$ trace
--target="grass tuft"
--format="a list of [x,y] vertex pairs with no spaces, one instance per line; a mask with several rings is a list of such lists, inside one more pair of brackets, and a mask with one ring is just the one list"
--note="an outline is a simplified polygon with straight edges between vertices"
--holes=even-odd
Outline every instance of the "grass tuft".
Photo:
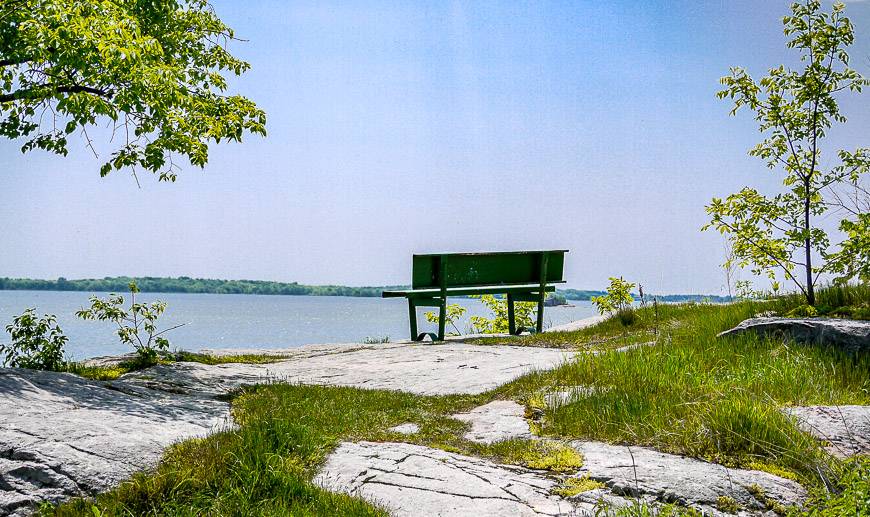
[[224,355],[214,355],[178,350],[170,356],[170,361],[183,362],[195,362],[209,365],[213,365],[235,363],[260,364],[267,364],[280,361],[286,358],[280,356],[264,354],[246,354]]
[[580,477],[570,477],[563,480],[561,484],[552,491],[553,494],[560,496],[564,498],[569,498],[588,491],[603,488],[607,486],[600,482],[590,479],[588,475]]
[[729,496],[723,496],[718,496],[716,505],[717,509],[723,512],[731,514],[736,514],[740,510],[740,506],[736,500]]

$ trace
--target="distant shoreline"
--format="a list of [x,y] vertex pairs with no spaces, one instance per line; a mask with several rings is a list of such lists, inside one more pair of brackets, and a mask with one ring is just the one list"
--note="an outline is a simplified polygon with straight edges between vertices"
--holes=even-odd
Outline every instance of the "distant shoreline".
[[[384,290],[407,289],[408,285],[384,286],[366,286],[358,287],[335,285],[309,285],[305,284],[256,280],[227,280],[184,277],[107,277],[100,279],[79,279],[69,280],[63,277],[53,280],[18,278],[0,278],[0,290],[15,291],[27,290],[40,291],[109,292],[127,292],[130,281],[135,281],[141,292],[156,293],[229,294],[320,296],[379,297]],[[696,301],[707,300],[717,302],[727,301],[727,297],[712,295],[690,294],[656,295],[661,302]],[[594,290],[559,289],[555,292],[567,300],[580,301],[588,301],[594,296],[600,296],[605,292]]]

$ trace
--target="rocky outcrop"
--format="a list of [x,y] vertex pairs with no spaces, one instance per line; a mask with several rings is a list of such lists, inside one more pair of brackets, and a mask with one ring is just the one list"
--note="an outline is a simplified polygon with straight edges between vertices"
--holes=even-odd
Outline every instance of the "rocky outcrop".
[[799,342],[832,346],[853,352],[860,351],[870,351],[870,321],[851,320],[830,318],[805,318],[801,319],[774,317],[761,317],[745,320],[733,329],[720,333],[718,337],[742,334],[748,332],[771,336],[785,336]]
[[[286,354],[282,360],[268,364],[247,364],[235,363],[212,366],[195,363],[177,363],[159,366],[124,376],[128,383],[136,378],[138,384],[159,388],[166,387],[186,392],[206,390],[211,393],[223,393],[237,386],[272,380],[309,384],[351,386],[365,388],[399,390],[424,395],[477,394],[496,388],[532,370],[554,368],[574,355],[563,350],[512,346],[486,346],[448,342],[443,344],[393,343],[366,346],[354,345],[341,345],[301,347]],[[260,353],[256,350],[246,353]]]
[[330,490],[358,496],[382,506],[396,516],[478,515],[483,516],[519,515],[538,516],[598,516],[602,507],[631,506],[635,498],[653,506],[665,503],[675,503],[697,509],[706,515],[725,516],[726,512],[719,510],[723,499],[734,502],[742,515],[764,515],[775,505],[800,506],[806,498],[806,491],[797,483],[764,472],[732,469],[694,459],[659,452],[646,448],[617,446],[594,442],[573,442],[573,446],[584,455],[584,465],[574,476],[587,476],[606,485],[605,489],[594,489],[569,498],[553,495],[562,480],[545,472],[510,466],[413,444],[360,442],[342,444],[331,454],[315,479],[316,483]]
[[[89,381],[72,375],[16,369],[0,369],[0,514],[25,515],[34,503],[105,491],[137,471],[154,465],[169,444],[231,426],[224,394],[241,386],[273,380],[319,384],[391,389],[423,394],[482,393],[537,368],[553,368],[571,356],[562,351],[542,348],[477,346],[452,342],[438,345],[394,344],[367,346],[316,346],[275,352],[285,356],[278,362],[265,365],[172,363],[129,374],[114,382]],[[761,472],[739,470],[643,448],[581,442],[571,444],[586,457],[578,475],[603,482],[607,488],[588,491],[567,500],[552,493],[561,480],[544,472],[503,465],[407,443],[343,443],[327,460],[316,481],[329,489],[355,494],[388,508],[397,515],[592,515],[601,502],[616,506],[632,504],[627,495],[653,503],[678,502],[715,515],[719,496],[731,498],[750,514],[758,514],[771,502],[784,505],[800,504],[806,494],[797,483]],[[511,438],[532,438],[522,405],[509,401],[495,401],[454,417],[470,423],[467,439],[486,443]],[[563,404],[584,394],[581,386],[559,395]],[[396,433],[420,431],[414,423],[394,427]],[[845,428],[849,433],[864,432],[860,426]]]
[[583,515],[590,515],[595,505],[588,502],[573,502],[551,494],[552,490],[558,486],[558,481],[542,472],[511,466],[499,465],[489,461],[412,444],[360,442],[341,444],[329,457],[314,482],[327,489],[362,497],[386,508],[392,515],[399,517],[472,515],[481,517]]
[[815,436],[824,442],[826,450],[835,456],[844,457],[860,454],[870,454],[870,406],[844,405],[842,406],[822,406],[788,407],[783,410],[796,418],[799,426],[807,432]]
[[167,445],[186,438],[205,435],[227,423],[227,404],[208,397],[172,394],[162,391],[137,388],[122,389],[123,383],[98,383],[67,374],[0,368],[0,514],[26,514],[33,503],[43,500],[56,501],[74,496],[91,494],[111,488],[134,472],[154,465]]
[[693,507],[709,515],[718,515],[719,497],[728,497],[735,501],[743,511],[760,514],[767,511],[772,502],[785,506],[800,506],[806,498],[806,491],[799,483],[764,472],[727,468],[723,466],[691,458],[659,452],[648,448],[612,445],[596,442],[575,442],[571,445],[584,455],[584,464],[580,472],[603,483],[616,495],[638,497]]
[[524,415],[525,407],[513,401],[500,400],[491,402],[468,412],[452,415],[457,419],[471,424],[471,428],[463,437],[468,440],[480,443],[490,443],[510,439],[531,439],[532,435],[527,421]]
[[91,381],[69,374],[0,368],[0,515],[24,513],[39,500],[55,501],[78,495],[96,493],[114,486],[134,472],[155,465],[167,445],[229,425],[228,406],[222,395],[241,386],[275,380],[306,383],[401,390],[422,394],[482,393],[532,370],[554,367],[569,357],[564,351],[538,348],[475,346],[460,343],[435,344],[392,344],[372,346],[346,345],[318,345],[274,352],[287,357],[273,364],[226,364],[213,366],[196,363],[173,363],[131,373],[114,382]]

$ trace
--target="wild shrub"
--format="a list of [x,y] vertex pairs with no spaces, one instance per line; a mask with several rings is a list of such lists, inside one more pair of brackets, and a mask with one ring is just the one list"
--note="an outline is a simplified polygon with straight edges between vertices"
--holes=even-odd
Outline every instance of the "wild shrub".
[[183,325],[177,325],[161,331],[157,331],[157,319],[165,312],[167,305],[164,301],[157,301],[150,303],[137,303],[135,297],[139,290],[135,282],[131,282],[129,286],[130,292],[130,308],[124,309],[125,298],[119,294],[110,294],[105,300],[93,295],[90,299],[91,306],[76,313],[77,317],[87,320],[109,321],[118,325],[117,333],[122,343],[133,346],[139,357],[139,361],[144,364],[153,364],[157,362],[159,352],[166,352],[169,348],[169,341],[161,335]]
[[[491,312],[494,317],[488,318],[481,316],[471,316],[471,323],[473,333],[486,334],[509,333],[508,307],[507,300],[498,298],[492,295],[476,295],[472,297],[480,300]],[[517,328],[523,327],[530,328],[534,327],[537,315],[536,303],[528,302],[516,302],[514,311]]]
[[12,323],[6,326],[6,330],[11,336],[12,342],[8,344],[0,344],[0,355],[4,356],[4,366],[54,371],[60,371],[64,369],[64,347],[68,339],[63,333],[62,329],[57,325],[55,316],[46,314],[42,318],[38,317],[34,308],[27,308],[24,313],[14,318]]
[[607,290],[607,295],[591,297],[590,299],[597,308],[600,314],[612,314],[631,309],[633,298],[630,292],[636,285],[626,281],[621,277],[610,277],[610,285]]
[[[448,332],[448,335],[460,335],[461,333],[457,324],[466,311],[466,308],[458,304],[450,304],[446,306],[445,322],[445,326],[452,327],[452,331]],[[437,312],[430,311],[425,313],[425,317],[428,322],[437,324],[439,321],[439,313]]]
[[631,290],[636,284],[625,281],[622,277],[610,277],[610,284],[606,295],[593,297],[590,299],[602,315],[607,314],[615,315],[617,319],[624,329],[635,324],[638,318],[638,315],[632,306],[634,299],[631,294]]

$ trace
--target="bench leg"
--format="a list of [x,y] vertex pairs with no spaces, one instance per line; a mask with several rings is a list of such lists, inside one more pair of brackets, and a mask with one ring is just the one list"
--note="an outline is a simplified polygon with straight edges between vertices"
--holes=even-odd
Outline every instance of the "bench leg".
[[546,297],[546,292],[542,290],[538,303],[537,312],[537,321],[536,328],[538,333],[541,333],[543,330],[544,302]]
[[509,332],[512,336],[517,334],[516,329],[515,314],[514,299],[512,294],[507,294],[507,306],[508,314]]
[[441,298],[439,310],[438,340],[443,341],[445,337],[446,317],[447,316],[446,305],[447,300],[446,296]]
[[418,341],[417,325],[417,321],[416,306],[412,298],[408,298],[409,314],[410,327],[411,341]]

